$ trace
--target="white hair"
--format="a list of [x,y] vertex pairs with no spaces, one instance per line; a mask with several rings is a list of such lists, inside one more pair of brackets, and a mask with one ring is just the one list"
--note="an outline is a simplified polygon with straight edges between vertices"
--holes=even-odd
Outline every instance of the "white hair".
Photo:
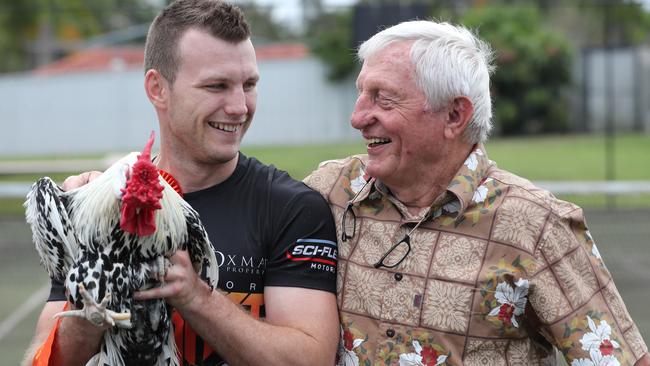
[[461,26],[430,21],[408,21],[388,28],[376,34],[359,46],[358,57],[362,62],[394,42],[413,41],[410,51],[411,62],[416,66],[416,84],[426,96],[430,107],[437,110],[458,96],[466,96],[473,104],[474,112],[464,136],[470,143],[485,142],[492,127],[492,109],[490,91],[490,75],[495,68],[491,64],[494,56],[489,45],[477,37],[469,30]]

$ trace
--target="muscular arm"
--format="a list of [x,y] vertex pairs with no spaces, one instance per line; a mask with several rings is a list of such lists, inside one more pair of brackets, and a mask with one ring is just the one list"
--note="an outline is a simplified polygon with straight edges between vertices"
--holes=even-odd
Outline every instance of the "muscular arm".
[[[105,329],[94,326],[84,319],[78,318],[63,318],[57,332],[52,349],[52,354],[50,360],[50,365],[84,365],[92,356],[98,352],[101,338]],[[46,303],[39,317],[36,328],[36,333],[33,341],[34,347],[30,348],[30,354],[26,358],[30,365],[36,349],[41,346],[48,336],[57,321],[52,317],[63,309],[65,301],[52,301]]]
[[297,288],[279,287],[268,287],[265,291],[265,301],[267,312],[266,322],[256,320],[224,296],[217,292],[188,307],[182,313],[185,320],[189,322],[194,330],[230,364],[253,365],[333,365],[338,337],[338,320],[335,312],[328,309],[336,309],[334,295],[323,291]]
[[230,364],[245,365],[330,365],[334,363],[339,330],[336,302],[334,294],[325,291],[288,287],[267,287],[264,292],[266,313],[267,317],[265,321],[256,320],[218,291],[212,291],[194,272],[186,252],[179,252],[171,258],[173,265],[168,271],[165,286],[139,293],[137,298],[148,298],[165,297],[170,304],[175,307],[196,332],[221,356]]

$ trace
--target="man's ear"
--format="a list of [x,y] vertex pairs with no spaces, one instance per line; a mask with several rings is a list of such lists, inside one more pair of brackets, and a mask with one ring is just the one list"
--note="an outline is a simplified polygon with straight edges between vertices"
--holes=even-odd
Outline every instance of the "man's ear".
[[165,109],[167,105],[170,84],[156,69],[149,69],[145,74],[144,85],[147,96],[155,108]]
[[458,136],[462,136],[473,115],[473,105],[469,98],[462,96],[454,98],[449,107],[444,133],[446,138],[453,139],[457,138]]

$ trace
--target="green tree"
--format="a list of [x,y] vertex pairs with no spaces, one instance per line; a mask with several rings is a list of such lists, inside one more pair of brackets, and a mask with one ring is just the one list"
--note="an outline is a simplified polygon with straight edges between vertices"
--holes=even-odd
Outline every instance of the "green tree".
[[541,132],[556,132],[568,130],[568,102],[562,92],[569,84],[571,80],[570,68],[572,55],[568,40],[563,35],[544,26],[538,8],[531,6],[525,7],[494,5],[490,6],[473,8],[462,16],[461,23],[473,29],[477,29],[481,38],[489,42],[495,50],[497,70],[492,79],[492,90],[494,101],[496,129],[505,135]]
[[249,24],[250,24],[252,33],[257,41],[265,42],[282,41],[294,39],[295,37],[291,30],[282,24],[274,20],[271,13],[273,9],[271,6],[260,6],[250,1],[236,5],[244,11],[244,13]]
[[601,0],[595,1],[574,0],[548,8],[549,20],[573,37],[578,45],[595,47],[602,46],[607,39],[611,45],[624,46],[636,45],[647,41],[650,30],[650,13],[642,7],[639,1],[619,0]]
[[328,78],[333,81],[344,79],[356,70],[357,66],[355,60],[355,50],[352,44],[352,14],[351,10],[343,10],[329,13],[324,13],[310,23],[310,27],[307,31],[307,38],[312,52],[326,64],[328,69]]
[[79,0],[0,0],[0,52],[3,56],[0,60],[0,72],[23,71],[74,50],[82,45],[83,39],[130,26],[151,21],[156,10],[147,0],[95,0],[91,1]]
[[0,59],[0,72],[7,71],[18,71],[23,69],[23,65],[26,63],[27,47],[25,41],[26,35],[35,31],[33,26],[36,22],[37,14],[32,12],[34,0],[17,1],[7,0],[0,0],[0,54],[4,55]]

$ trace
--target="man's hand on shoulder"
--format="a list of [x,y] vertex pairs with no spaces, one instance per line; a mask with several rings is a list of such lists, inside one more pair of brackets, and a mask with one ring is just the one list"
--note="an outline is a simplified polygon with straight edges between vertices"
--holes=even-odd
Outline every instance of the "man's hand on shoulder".
[[62,188],[65,192],[73,189],[78,188],[87,184],[91,181],[97,178],[103,172],[95,171],[85,172],[80,174],[67,177],[62,184]]

